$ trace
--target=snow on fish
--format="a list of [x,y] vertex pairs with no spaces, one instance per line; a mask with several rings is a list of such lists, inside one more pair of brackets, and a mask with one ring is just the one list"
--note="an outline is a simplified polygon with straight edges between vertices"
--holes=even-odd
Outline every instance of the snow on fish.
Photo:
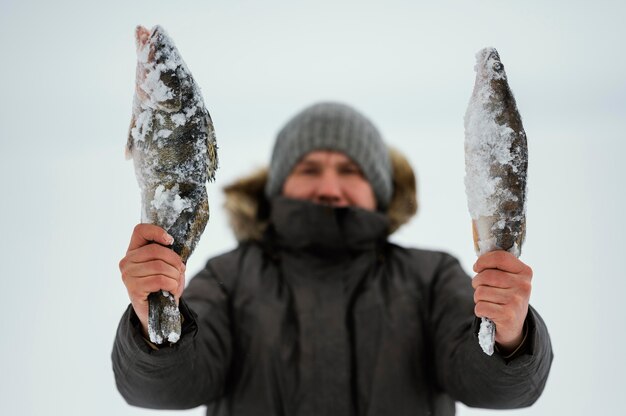
[[[506,74],[498,52],[493,48],[484,48],[476,54],[476,78],[473,92],[465,116],[465,161],[466,169],[465,184],[469,211],[472,219],[475,250],[478,255],[495,250],[506,250],[519,257],[525,236],[526,214],[526,182],[528,159],[527,141],[515,100],[509,87]],[[489,319],[483,318],[479,334],[480,345],[488,355],[492,355],[495,339],[495,325]]]
[[[186,262],[196,246],[209,218],[209,210],[205,182],[213,179],[218,162],[216,140],[212,120],[205,106],[199,89],[173,42],[162,27],[156,26],[150,31],[139,25],[136,29],[137,62],[136,83],[131,124],[126,149],[127,158],[132,158],[142,198],[141,222],[155,224],[163,228],[175,238],[171,248]],[[181,330],[181,316],[173,297],[169,292],[159,291],[149,295],[149,309],[148,330],[151,341],[160,344],[167,340],[173,344],[179,339]]]

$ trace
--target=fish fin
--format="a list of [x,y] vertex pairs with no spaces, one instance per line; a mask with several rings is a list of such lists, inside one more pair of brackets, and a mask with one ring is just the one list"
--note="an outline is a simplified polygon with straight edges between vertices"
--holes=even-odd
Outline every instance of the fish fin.
[[208,198],[205,186],[200,188],[201,195],[199,199],[199,203],[197,204],[193,218],[189,225],[188,242],[189,240],[189,249],[181,258],[186,262],[196,246],[207,224],[210,215],[208,202]]
[[191,208],[183,210],[175,221],[167,230],[175,239],[172,249],[180,256],[182,261],[186,263],[196,246],[205,228],[209,218],[209,208],[206,188],[205,186],[191,188],[194,189],[189,193],[182,189],[178,192],[187,200],[191,202]]
[[134,140],[133,141],[132,130],[136,122],[134,114],[133,114],[129,128],[127,143],[125,147],[125,159],[128,160],[132,159],[133,157],[132,153]]
[[519,232],[518,237],[515,242],[514,246],[516,246],[517,253],[517,257],[521,256],[521,252],[522,246],[525,240],[526,232],[526,220],[525,216],[524,216],[521,221],[520,229]]
[[480,250],[478,242],[479,242],[479,235],[476,222],[475,220],[472,220],[472,231],[474,244],[474,248],[476,253],[479,253]]
[[212,120],[208,111],[205,109],[205,122],[207,126],[207,134],[206,138],[207,152],[207,172],[209,181],[213,181],[215,178],[215,173],[217,169],[219,164],[217,151],[218,149],[215,132]]

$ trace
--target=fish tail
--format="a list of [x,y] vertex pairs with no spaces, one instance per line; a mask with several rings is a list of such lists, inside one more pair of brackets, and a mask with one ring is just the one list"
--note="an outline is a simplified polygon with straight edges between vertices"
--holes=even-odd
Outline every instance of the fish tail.
[[215,180],[215,173],[219,165],[217,149],[218,150],[215,131],[212,120],[208,111],[205,111],[205,122],[207,126],[206,147],[207,145],[207,174],[209,182]]

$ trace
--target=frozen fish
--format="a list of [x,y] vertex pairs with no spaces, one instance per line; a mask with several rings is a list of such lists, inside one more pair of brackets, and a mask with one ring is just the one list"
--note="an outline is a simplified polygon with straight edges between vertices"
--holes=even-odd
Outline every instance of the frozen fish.
[[[136,29],[137,60],[136,82],[131,123],[126,150],[127,157],[133,159],[136,174],[142,197],[141,222],[159,225],[175,238],[171,248],[186,262],[193,251],[208,221],[209,211],[206,189],[206,182],[213,179],[218,165],[216,138],[211,118],[204,104],[200,90],[171,39],[161,26],[155,26],[151,31],[139,25]],[[181,316],[172,295],[164,290],[149,295],[149,334],[151,341],[160,344],[167,340],[173,343],[179,339],[181,330]]]
[[[465,116],[465,159],[466,169],[465,184],[469,210],[472,220],[475,250],[478,255],[495,250],[506,250],[519,257],[526,230],[526,192],[528,157],[527,140],[520,115],[513,95],[509,87],[506,73],[498,52],[493,48],[484,48],[476,54],[476,76],[474,89]],[[479,340],[482,348],[490,356],[493,352],[495,329],[493,322],[483,318],[479,335]]]

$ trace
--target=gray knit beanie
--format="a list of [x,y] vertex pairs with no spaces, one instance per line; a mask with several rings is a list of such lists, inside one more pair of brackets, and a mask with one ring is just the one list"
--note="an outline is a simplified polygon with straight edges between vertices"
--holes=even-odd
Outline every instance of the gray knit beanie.
[[310,106],[293,117],[277,135],[272,155],[267,185],[265,191],[269,198],[280,194],[285,180],[300,159],[312,150],[332,150],[344,153],[359,165],[374,192],[380,209],[386,208],[390,201],[393,189],[390,156],[379,132],[369,119],[354,109],[346,105],[332,102],[324,102]]

